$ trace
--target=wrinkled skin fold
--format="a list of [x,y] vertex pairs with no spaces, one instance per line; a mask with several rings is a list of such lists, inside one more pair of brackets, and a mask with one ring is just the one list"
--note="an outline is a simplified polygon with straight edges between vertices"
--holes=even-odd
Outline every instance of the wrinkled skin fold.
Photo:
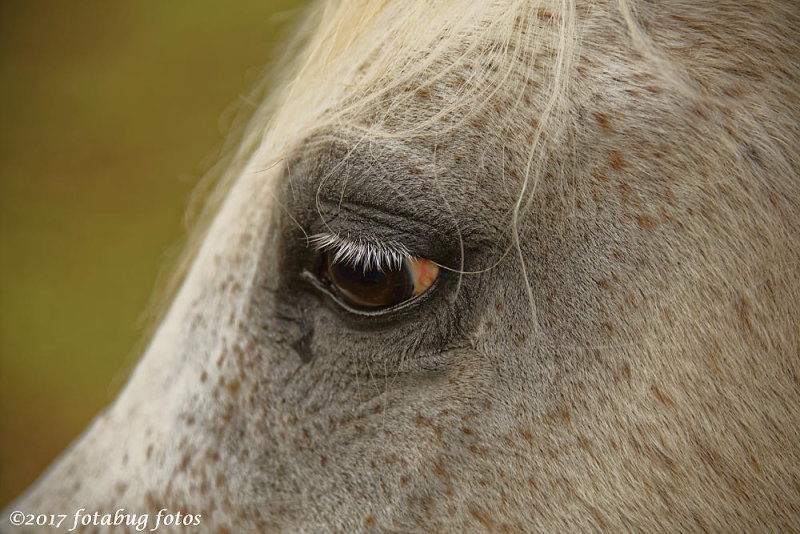
[[[344,3],[319,12],[305,50],[270,122],[255,117],[253,151],[222,205],[169,312],[121,395],[35,484],[3,513],[1,532],[26,532],[7,523],[11,509],[36,513],[113,512],[120,508],[153,516],[162,508],[203,516],[196,532],[710,531],[790,531],[800,525],[800,205],[799,9],[793,1],[748,3],[511,2],[417,5],[398,1],[381,5]],[[411,302],[379,313],[354,313],[313,283],[321,257],[307,237],[324,232],[397,244],[442,266],[434,287]]]

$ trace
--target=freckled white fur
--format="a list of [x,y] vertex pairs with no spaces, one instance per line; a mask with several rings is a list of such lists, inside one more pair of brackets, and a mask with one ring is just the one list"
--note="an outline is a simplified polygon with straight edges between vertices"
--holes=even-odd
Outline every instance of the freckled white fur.
[[[535,0],[349,1],[320,2],[308,14],[286,82],[260,104],[206,214],[212,220],[180,290],[125,390],[49,471],[0,518],[1,532],[17,532],[5,522],[11,509],[57,514],[80,508],[156,513],[162,507],[204,515],[197,531],[218,532],[710,532],[796,532],[800,523],[800,177],[800,12],[795,1],[669,2]],[[399,207],[437,221],[427,232],[461,256],[441,272],[437,289],[407,316],[364,323],[296,281],[296,244],[334,252],[338,260],[384,267],[411,255],[399,242],[378,242],[341,227],[308,238],[308,228],[323,215],[319,195],[355,195],[353,205],[390,186]],[[366,176],[383,179],[379,188],[350,186]]]

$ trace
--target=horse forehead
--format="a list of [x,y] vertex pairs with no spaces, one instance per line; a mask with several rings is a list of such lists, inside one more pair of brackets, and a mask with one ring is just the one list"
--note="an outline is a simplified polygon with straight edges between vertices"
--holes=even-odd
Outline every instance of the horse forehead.
[[[600,131],[611,132],[617,125],[637,123],[635,115],[644,105],[668,113],[676,108],[660,90],[638,92],[633,87],[665,85],[651,72],[658,67],[629,47],[620,47],[628,30],[622,17],[609,17],[606,8],[591,8],[588,3],[576,12],[556,3],[552,6],[544,4],[537,9],[524,9],[495,28],[491,23],[492,9],[478,10],[464,27],[470,31],[446,33],[388,59],[376,54],[371,47],[356,48],[345,58],[358,66],[337,84],[345,87],[331,91],[335,100],[315,103],[316,114],[309,128],[324,130],[311,137],[312,144],[325,137],[346,138],[346,158],[339,152],[339,163],[360,157],[388,177],[423,183],[432,174],[445,179],[453,173],[463,178],[450,186],[469,184],[487,190],[486,198],[506,201],[518,193],[530,172],[545,159],[577,162],[577,151],[591,144],[591,138]],[[578,56],[574,44],[559,42],[565,18],[575,26],[578,15],[583,18],[585,36]],[[382,73],[365,81],[363,72],[373,70]],[[443,188],[456,198],[458,187]],[[606,83],[610,72],[618,83]],[[675,133],[661,131],[662,137]]]

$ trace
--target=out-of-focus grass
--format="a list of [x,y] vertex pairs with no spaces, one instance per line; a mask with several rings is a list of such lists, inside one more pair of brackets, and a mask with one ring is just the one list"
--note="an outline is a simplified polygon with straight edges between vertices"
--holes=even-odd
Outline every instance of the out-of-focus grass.
[[286,11],[306,2],[295,0],[240,0],[231,3],[198,1],[91,0],[41,3],[20,0],[0,3],[0,286],[0,508],[26,487],[116,394],[143,328],[137,323],[165,261],[165,251],[179,243],[184,230],[181,221],[192,188],[204,170],[200,164],[225,137],[218,122],[227,106],[246,90],[272,54],[284,29]]

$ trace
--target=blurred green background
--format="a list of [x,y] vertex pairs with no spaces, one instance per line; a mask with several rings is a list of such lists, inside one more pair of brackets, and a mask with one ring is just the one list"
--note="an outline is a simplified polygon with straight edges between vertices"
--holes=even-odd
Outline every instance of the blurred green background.
[[144,324],[141,318],[159,273],[178,252],[184,234],[183,217],[193,186],[216,159],[214,149],[225,140],[226,109],[247,91],[277,49],[302,0],[233,1],[82,0],[78,2],[1,1],[0,9],[0,300],[0,509],[17,495],[82,431],[97,412],[114,398],[138,352]]

